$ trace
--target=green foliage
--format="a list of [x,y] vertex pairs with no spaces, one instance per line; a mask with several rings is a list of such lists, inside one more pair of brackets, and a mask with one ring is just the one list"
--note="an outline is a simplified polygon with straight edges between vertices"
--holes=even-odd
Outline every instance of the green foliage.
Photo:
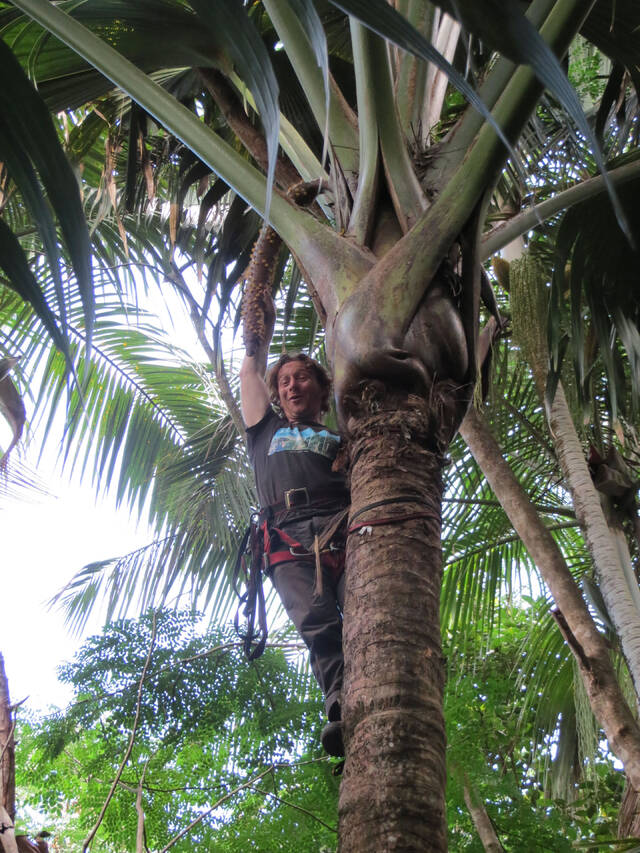
[[[200,815],[203,819],[172,850],[192,850],[197,843],[212,851],[334,849],[337,783],[318,743],[321,721],[319,695],[307,672],[288,662],[281,650],[269,648],[260,660],[247,664],[234,635],[213,627],[204,631],[196,615],[166,611],[140,619],[116,622],[85,643],[72,662],[61,669],[61,680],[74,686],[75,698],[67,710],[21,725],[18,765],[21,807],[35,808],[58,827],[61,846],[87,834],[97,817],[131,737],[134,718],[139,714],[133,748],[98,835],[98,849],[134,850],[137,824],[136,793],[141,784],[147,844],[159,850]],[[152,647],[151,658],[138,700],[141,672]]]
[[[134,747],[92,850],[121,852],[135,849],[137,788],[141,783],[147,845],[158,850],[193,820],[206,815],[173,849],[189,851],[197,844],[222,853],[242,853],[246,850],[269,851],[334,850],[338,784],[317,743],[322,722],[318,690],[305,669],[301,671],[276,648],[268,648],[263,658],[248,665],[230,632],[203,627],[196,615],[166,611],[158,614],[150,665],[143,683]],[[525,609],[503,608],[492,637],[478,633],[463,648],[450,642],[445,649],[450,665],[445,701],[449,774],[447,793],[450,849],[456,853],[481,853],[482,848],[463,797],[465,786],[481,800],[506,851],[570,852],[576,843],[594,842],[614,836],[623,778],[604,753],[594,757],[590,778],[580,780],[575,741],[568,793],[563,799],[552,793],[554,766],[562,761],[563,719],[572,720],[572,689],[560,696],[541,693],[532,702],[528,656],[536,620]],[[17,758],[20,808],[36,810],[66,850],[78,847],[95,821],[131,736],[143,667],[151,646],[154,616],[150,613],[141,619],[117,622],[86,642],[73,661],[61,669],[60,678],[74,687],[75,698],[66,711],[21,723]]]
[[[575,842],[614,836],[624,777],[613,768],[611,756],[599,754],[594,761],[594,778],[580,781],[578,755],[573,755],[568,798],[555,797],[551,791],[554,765],[561,761],[562,738],[571,733],[562,730],[563,716],[574,720],[571,688],[561,697],[536,692],[528,681],[532,676],[527,660],[535,620],[525,610],[501,609],[500,619],[489,644],[487,636],[478,636],[476,645],[461,649],[451,644],[446,650],[451,665],[445,700],[447,727],[449,777],[447,787],[447,804],[451,851],[458,853],[481,853],[482,847],[465,803],[464,788],[475,793],[487,811],[505,851],[541,853],[573,850]],[[550,715],[555,719],[551,735],[540,720]]]
[[568,75],[569,79],[581,98],[586,110],[602,96],[606,83],[606,61],[601,52],[578,35],[571,49]]

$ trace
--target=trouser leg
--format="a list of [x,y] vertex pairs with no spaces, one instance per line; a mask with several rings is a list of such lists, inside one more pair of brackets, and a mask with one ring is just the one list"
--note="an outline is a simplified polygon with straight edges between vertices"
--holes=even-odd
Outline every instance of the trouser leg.
[[325,697],[325,707],[328,715],[340,696],[343,676],[342,625],[341,607],[344,595],[344,575],[336,585],[329,571],[323,571],[323,595],[314,595],[315,567],[313,560],[306,561],[282,563],[275,567],[272,574],[272,581],[288,614],[308,648],[311,668]]

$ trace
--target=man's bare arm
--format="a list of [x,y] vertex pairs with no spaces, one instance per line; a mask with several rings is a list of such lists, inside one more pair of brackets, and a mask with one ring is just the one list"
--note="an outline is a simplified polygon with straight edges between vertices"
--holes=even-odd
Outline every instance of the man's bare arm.
[[270,404],[269,392],[264,378],[266,369],[266,346],[263,353],[259,351],[253,356],[245,355],[240,371],[240,389],[242,414],[246,427],[254,426],[263,418]]

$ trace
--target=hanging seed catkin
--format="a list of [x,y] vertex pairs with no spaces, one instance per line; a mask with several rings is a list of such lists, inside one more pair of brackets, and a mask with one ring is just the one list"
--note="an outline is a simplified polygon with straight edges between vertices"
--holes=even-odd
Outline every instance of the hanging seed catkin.
[[265,312],[272,297],[272,287],[278,256],[282,243],[281,239],[271,227],[263,227],[253,247],[251,258],[246,277],[246,286],[242,309],[244,346],[248,355],[253,356],[266,341],[267,331],[265,324]]

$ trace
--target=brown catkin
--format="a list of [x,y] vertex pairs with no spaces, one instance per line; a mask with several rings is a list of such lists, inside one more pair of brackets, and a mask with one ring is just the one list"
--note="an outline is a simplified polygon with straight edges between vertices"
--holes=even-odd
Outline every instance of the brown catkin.
[[[263,226],[254,246],[246,276],[246,287],[242,306],[243,336],[246,351],[249,356],[255,355],[260,346],[266,342],[267,330],[265,324],[265,310],[272,297],[273,283],[278,256],[283,241],[271,227]],[[323,188],[322,180],[315,180],[310,182],[300,182],[290,187],[287,192],[287,197],[299,206],[309,206]]]
[[246,287],[242,305],[243,337],[246,351],[249,356],[255,355],[260,346],[266,342],[265,310],[272,297],[272,288],[278,256],[282,243],[281,239],[272,228],[264,226],[261,231],[253,247],[251,258],[246,277]]

